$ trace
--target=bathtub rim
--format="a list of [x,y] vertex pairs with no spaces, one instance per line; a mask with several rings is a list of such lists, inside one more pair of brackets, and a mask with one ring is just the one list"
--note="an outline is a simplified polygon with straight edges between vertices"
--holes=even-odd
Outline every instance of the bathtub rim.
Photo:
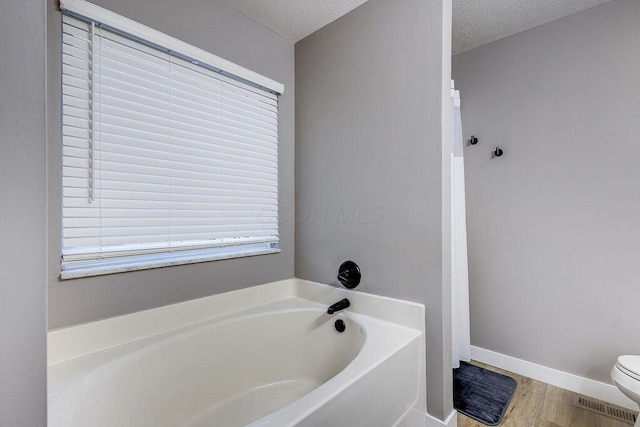
[[347,312],[363,315],[418,330],[424,334],[425,308],[422,304],[359,292],[295,278],[191,300],[87,323],[50,330],[47,335],[47,365],[49,366],[81,356],[201,323],[218,320],[289,298],[299,298],[327,306],[343,298],[350,298],[351,304]]

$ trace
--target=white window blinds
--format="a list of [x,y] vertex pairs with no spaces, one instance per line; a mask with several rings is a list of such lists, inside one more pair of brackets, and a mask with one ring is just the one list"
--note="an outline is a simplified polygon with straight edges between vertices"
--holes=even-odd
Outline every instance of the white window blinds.
[[63,15],[62,76],[63,204],[62,277],[67,278],[173,264],[267,253],[277,251],[278,235],[278,99],[276,94],[227,75],[169,50],[162,50],[95,22]]

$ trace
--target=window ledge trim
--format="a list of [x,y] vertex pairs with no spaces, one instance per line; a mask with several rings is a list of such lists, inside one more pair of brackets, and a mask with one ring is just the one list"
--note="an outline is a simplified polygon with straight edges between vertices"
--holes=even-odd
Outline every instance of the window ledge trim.
[[281,248],[261,248],[246,249],[233,253],[228,252],[222,253],[209,253],[173,255],[170,257],[165,254],[161,254],[145,256],[144,259],[129,260],[123,259],[122,262],[105,266],[92,265],[90,266],[70,266],[60,272],[60,280],[65,280],[128,272],[199,263],[221,260],[280,253]]

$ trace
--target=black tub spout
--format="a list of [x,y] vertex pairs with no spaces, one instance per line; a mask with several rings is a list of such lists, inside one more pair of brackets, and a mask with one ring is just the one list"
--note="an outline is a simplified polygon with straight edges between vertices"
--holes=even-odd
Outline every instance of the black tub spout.
[[345,309],[349,307],[350,306],[350,302],[349,300],[345,298],[328,307],[327,312],[329,314],[333,314],[337,312]]

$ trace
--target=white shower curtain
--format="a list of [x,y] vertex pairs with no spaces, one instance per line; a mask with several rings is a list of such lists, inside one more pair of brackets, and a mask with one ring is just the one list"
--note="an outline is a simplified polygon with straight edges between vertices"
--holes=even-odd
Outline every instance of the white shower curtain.
[[452,305],[452,323],[453,367],[458,368],[461,360],[470,361],[470,334],[468,268],[466,222],[465,187],[462,126],[460,107],[460,96],[459,91],[455,90],[453,80],[451,94],[452,98],[453,138],[451,158],[451,253]]

